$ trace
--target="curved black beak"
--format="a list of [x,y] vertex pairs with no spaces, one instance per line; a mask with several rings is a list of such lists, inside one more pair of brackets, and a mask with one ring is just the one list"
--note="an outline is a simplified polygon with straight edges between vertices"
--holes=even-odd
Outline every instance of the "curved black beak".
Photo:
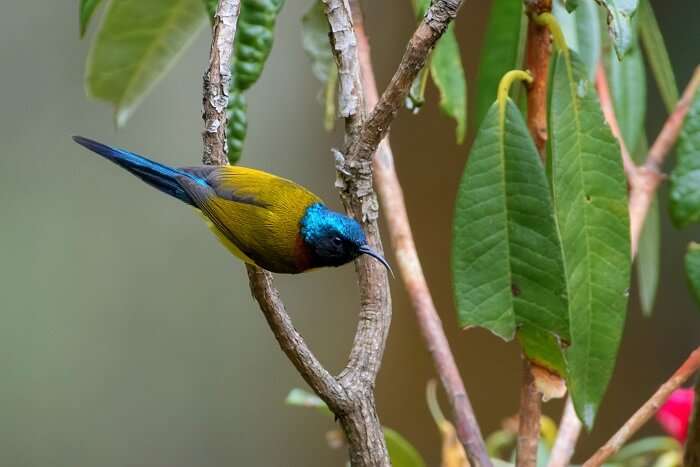
[[394,273],[387,260],[382,256],[376,252],[367,245],[364,245],[359,248],[360,253],[368,255],[374,258],[380,262],[390,273],[392,277],[394,277]]

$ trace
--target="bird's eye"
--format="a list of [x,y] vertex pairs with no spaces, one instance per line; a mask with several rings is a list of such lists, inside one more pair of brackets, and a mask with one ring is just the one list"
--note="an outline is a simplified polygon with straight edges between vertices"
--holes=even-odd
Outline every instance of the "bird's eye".
[[342,244],[343,243],[341,238],[336,236],[337,237],[333,237],[332,240],[331,240],[334,246],[341,246]]

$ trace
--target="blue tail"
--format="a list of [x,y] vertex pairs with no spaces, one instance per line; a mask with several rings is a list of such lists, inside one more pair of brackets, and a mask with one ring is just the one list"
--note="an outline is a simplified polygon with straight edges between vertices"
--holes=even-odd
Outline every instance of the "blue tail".
[[90,139],[74,135],[73,140],[88,149],[104,157],[135,175],[151,186],[192,206],[196,206],[193,200],[180,185],[177,178],[186,177],[201,183],[205,181],[178,169],[171,168],[125,150],[110,147]]

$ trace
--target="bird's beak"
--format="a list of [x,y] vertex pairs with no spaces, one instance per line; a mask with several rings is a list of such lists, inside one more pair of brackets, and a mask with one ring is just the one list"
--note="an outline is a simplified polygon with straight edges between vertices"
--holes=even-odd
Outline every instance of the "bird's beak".
[[369,255],[377,260],[391,273],[392,277],[394,277],[393,271],[386,259],[378,253],[376,252],[367,245],[364,245],[359,248],[359,251],[363,254]]

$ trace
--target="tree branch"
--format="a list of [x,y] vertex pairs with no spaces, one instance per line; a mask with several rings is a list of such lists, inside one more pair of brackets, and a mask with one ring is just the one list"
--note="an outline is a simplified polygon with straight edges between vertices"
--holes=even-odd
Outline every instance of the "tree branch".
[[[281,348],[313,390],[324,400],[340,422],[348,441],[351,466],[384,467],[390,465],[382,430],[375,408],[373,389],[380,364],[390,323],[391,311],[386,272],[375,261],[367,261],[364,257],[356,262],[360,281],[361,307],[358,327],[347,366],[338,377],[333,377],[315,357],[294,327],[276,290],[270,273],[252,265],[246,265],[252,292]],[[215,17],[209,65],[204,77],[203,117],[205,121],[203,163],[226,165],[226,108],[231,77],[231,61],[237,17],[240,7],[239,0],[219,0]],[[350,13],[342,1],[326,0],[326,8],[333,28],[332,43],[339,65],[341,89],[341,110],[346,118],[348,140],[352,140],[358,133],[362,123],[362,94],[354,35]],[[381,244],[376,223],[376,199],[371,187],[371,171],[349,159],[343,166],[343,198],[349,211],[362,221],[369,243],[381,253]]]
[[[526,67],[533,75],[533,82],[528,86],[527,95],[527,123],[529,131],[543,160],[546,156],[547,128],[547,84],[550,55],[550,34],[548,28],[529,19],[527,32],[526,55]],[[530,18],[545,12],[551,12],[552,7],[551,0],[539,0],[535,1],[526,1],[526,10]]]
[[[491,462],[486,451],[484,441],[463,382],[436,309],[417,253],[406,208],[402,190],[395,168],[392,150],[387,136],[380,143],[374,157],[374,172],[381,205],[400,274],[416,314],[418,324],[452,409],[458,437],[465,448],[470,464],[474,467],[491,467]],[[364,28],[363,15],[358,0],[352,0],[351,4],[358,45],[359,61],[367,111],[371,111],[378,101],[378,93],[371,60],[370,45]]]
[[571,397],[566,400],[564,410],[555,442],[551,452],[548,467],[568,467],[573,456],[576,444],[581,431],[582,425],[575,411]]
[[364,124],[358,137],[349,148],[348,157],[357,160],[370,160],[380,142],[388,133],[390,126],[409,91],[410,85],[424,65],[429,54],[437,41],[446,30],[449,24],[456,16],[458,9],[462,6],[463,0],[434,0],[423,19],[409,41],[401,62],[393,77]]
[[697,67],[681,98],[673,111],[666,121],[661,131],[649,150],[645,163],[641,166],[636,168],[632,176],[628,178],[630,189],[630,198],[629,202],[632,246],[632,257],[636,254],[643,224],[657,188],[664,178],[660,170],[666,157],[675,144],[682,127],[683,121],[697,89],[700,85],[700,67]]
[[688,358],[674,374],[656,391],[652,397],[643,404],[621,428],[589,459],[583,465],[583,467],[596,467],[602,465],[609,457],[617,452],[658,410],[663,403],[670,395],[673,391],[679,387],[694,373],[700,368],[700,347],[692,352]]
[[538,391],[532,371],[532,367],[528,359],[523,356],[523,379],[521,387],[518,436],[517,443],[516,467],[535,467],[537,464],[537,450],[540,432],[540,425],[542,394]]
[[226,111],[232,79],[231,68],[234,40],[240,8],[240,0],[220,0],[215,13],[208,68],[203,76],[203,118],[205,122],[205,129],[202,134],[203,140],[203,163],[207,165],[223,165],[228,164],[226,140]]

